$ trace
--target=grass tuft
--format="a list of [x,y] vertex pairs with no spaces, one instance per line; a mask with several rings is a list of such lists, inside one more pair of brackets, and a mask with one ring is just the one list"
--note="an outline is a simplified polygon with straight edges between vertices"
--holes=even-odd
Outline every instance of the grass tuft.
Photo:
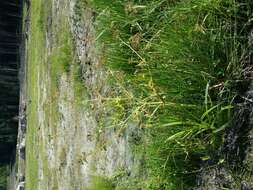
[[190,189],[194,184],[196,174],[199,170],[201,158],[209,158],[222,142],[224,129],[229,126],[230,117],[233,109],[232,100],[235,95],[231,87],[233,81],[241,78],[240,72],[243,66],[240,58],[248,52],[247,33],[250,28],[249,1],[243,2],[232,0],[186,0],[174,1],[154,0],[150,1],[144,0],[113,1],[109,0],[90,0],[89,4],[93,7],[96,13],[95,25],[97,33],[96,41],[101,53],[100,58],[101,62],[105,64],[115,85],[120,86],[121,92],[107,99],[108,104],[113,104],[113,108],[116,113],[114,122],[121,126],[133,119],[137,119],[141,126],[147,129],[150,134],[147,146],[147,166],[150,173],[145,189]]

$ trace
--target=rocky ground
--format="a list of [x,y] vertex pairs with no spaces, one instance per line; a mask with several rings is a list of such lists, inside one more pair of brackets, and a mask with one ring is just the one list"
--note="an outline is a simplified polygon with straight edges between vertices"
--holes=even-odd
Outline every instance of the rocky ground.
[[[117,178],[118,183],[124,184],[126,178],[134,178],[139,175],[138,167],[140,163],[140,157],[132,153],[130,141],[137,135],[136,124],[130,124],[127,130],[118,130],[109,125],[101,127],[98,123],[98,117],[106,111],[101,102],[100,96],[110,92],[110,87],[107,83],[107,78],[106,73],[96,59],[96,50],[93,49],[95,37],[93,31],[93,14],[91,10],[81,7],[81,11],[77,11],[77,4],[82,1],[52,0],[42,6],[44,13],[44,20],[40,22],[46,34],[41,36],[45,36],[43,46],[39,46],[38,53],[42,52],[43,60],[35,64],[31,58],[33,52],[29,52],[34,40],[37,40],[33,28],[28,34],[29,38],[28,43],[28,56],[27,77],[24,85],[24,89],[28,89],[24,99],[24,105],[21,110],[25,110],[28,118],[28,132],[26,141],[27,145],[26,152],[27,159],[26,164],[27,171],[26,176],[26,189],[39,189],[43,190],[59,189],[65,190],[76,189],[96,189],[103,186],[114,186]],[[59,51],[65,53],[65,44],[67,51],[67,63],[58,56]],[[68,67],[66,73],[66,68],[61,71],[61,66],[55,70],[54,64],[64,64],[60,62],[64,62]],[[31,27],[36,24],[32,12],[31,17]],[[36,1],[31,1],[31,9],[41,9],[33,5]],[[77,77],[76,71],[80,72]],[[30,80],[35,80],[33,84]]]

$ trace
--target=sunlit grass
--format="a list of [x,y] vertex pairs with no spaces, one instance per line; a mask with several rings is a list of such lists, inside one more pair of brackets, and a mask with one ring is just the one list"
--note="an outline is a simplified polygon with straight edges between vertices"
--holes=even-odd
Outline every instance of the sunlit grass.
[[43,6],[45,2],[39,1],[31,1],[31,13],[30,17],[31,21],[29,38],[27,52],[27,92],[28,96],[27,107],[27,117],[28,127],[26,141],[26,189],[35,189],[38,187],[39,169],[39,162],[38,162],[40,151],[42,151],[42,145],[40,141],[38,132],[39,130],[38,109],[38,105],[40,100],[39,96],[40,92],[40,73],[43,73],[46,60],[46,52],[45,45],[46,47],[45,34],[45,20],[47,15],[50,10],[50,0],[47,1],[48,7]]
[[128,120],[137,119],[141,126],[147,129],[151,133],[147,146],[147,165],[150,177],[146,184],[149,189],[189,189],[193,183],[202,158],[207,157],[221,145],[224,129],[229,126],[229,121],[233,106],[231,106],[234,94],[230,88],[231,81],[240,78],[241,58],[248,50],[246,33],[249,28],[248,2],[242,3],[232,0],[198,0],[164,1],[160,0],[150,1],[141,0],[137,1],[126,1],[90,0],[89,2],[96,12],[96,20],[95,25],[97,33],[96,41],[101,53],[100,59],[110,71],[113,83],[121,86],[121,92],[107,101],[114,113],[115,119],[112,123],[121,126],[126,124]]
[[[111,94],[111,97],[100,97],[110,113],[106,119],[111,121],[111,126],[122,128],[127,127],[127,121],[134,121],[148,132],[145,143],[138,145],[140,150],[145,152],[145,165],[148,176],[147,180],[139,183],[142,188],[149,189],[190,189],[194,183],[195,176],[199,170],[199,164],[203,158],[209,158],[211,153],[221,144],[224,129],[229,125],[230,114],[232,110],[231,101],[234,95],[230,88],[231,81],[240,78],[240,64],[241,56],[247,52],[245,32],[248,28],[247,3],[243,4],[230,0],[183,0],[179,1],[149,0],[130,1],[112,0],[92,0],[88,3],[96,12],[95,26],[97,31],[96,41],[100,54],[100,60],[107,68],[110,82],[120,90]],[[59,80],[62,73],[68,74],[74,77],[76,99],[80,103],[85,95],[78,66],[72,67],[72,42],[65,25],[62,29],[64,32],[58,35],[51,57],[45,57],[45,17],[48,13],[46,8],[50,1],[46,2],[32,0],[31,19],[31,38],[28,45],[28,92],[30,100],[28,107],[27,164],[26,189],[34,189],[38,184],[38,151],[44,152],[38,146],[38,137],[37,133],[38,121],[37,109],[39,99],[40,79],[38,75],[46,71],[45,62],[50,61],[49,71],[50,80],[48,105],[45,109],[46,118],[51,122],[50,127],[55,126],[57,121],[56,108]],[[94,184],[95,188],[108,189],[107,180]],[[44,171],[47,171],[45,158],[42,154]],[[87,2],[83,0],[81,6],[87,6]]]

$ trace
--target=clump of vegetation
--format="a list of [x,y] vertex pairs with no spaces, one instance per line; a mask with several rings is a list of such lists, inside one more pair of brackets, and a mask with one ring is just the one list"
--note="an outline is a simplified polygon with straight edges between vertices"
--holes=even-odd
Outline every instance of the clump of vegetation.
[[91,186],[89,190],[114,190],[115,188],[113,184],[110,179],[106,179],[102,177],[96,176],[94,176],[92,182]]
[[150,172],[145,189],[185,189],[190,189],[194,183],[194,179],[202,161],[209,159],[211,154],[219,147],[223,140],[223,130],[228,127],[233,107],[232,102],[235,93],[232,88],[234,81],[241,79],[242,59],[248,52],[247,35],[251,25],[250,14],[250,1],[220,0],[186,0],[174,1],[154,0],[150,1],[144,0],[115,1],[111,0],[89,0],[96,13],[96,20],[95,25],[97,32],[97,43],[101,50],[101,60],[107,67],[113,81],[121,88],[121,92],[111,99],[109,103],[115,100],[121,111],[117,111],[117,118],[119,125],[125,125],[128,120],[137,120],[142,127],[150,131],[147,148],[147,166]]
[[65,72],[67,73],[71,71],[70,70],[72,59],[72,42],[68,36],[69,34],[65,32],[65,33],[61,35],[62,38],[59,43],[61,43],[61,46],[55,48],[53,53],[50,58],[50,60],[52,64],[52,70],[54,70],[60,74],[60,73]]

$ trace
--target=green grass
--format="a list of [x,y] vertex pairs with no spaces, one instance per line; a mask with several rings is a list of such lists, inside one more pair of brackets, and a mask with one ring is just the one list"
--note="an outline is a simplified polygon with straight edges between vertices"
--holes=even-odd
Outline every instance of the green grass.
[[[47,153],[45,149],[45,143],[42,138],[47,138],[41,136],[41,127],[39,121],[39,113],[38,109],[42,99],[41,95],[43,86],[42,84],[47,83],[46,89],[49,95],[47,104],[43,105],[46,121],[44,122],[51,126],[49,127],[54,127],[57,119],[56,104],[55,98],[57,95],[57,84],[56,80],[60,72],[65,72],[66,64],[63,60],[68,59],[69,53],[67,42],[65,43],[63,48],[56,52],[55,59],[62,61],[61,64],[65,64],[64,66],[55,66],[59,62],[51,64],[51,68],[48,65],[49,57],[46,47],[46,36],[47,20],[50,15],[52,2],[49,0],[45,1],[31,1],[31,23],[29,40],[27,46],[27,94],[28,98],[27,107],[27,118],[28,126],[26,142],[27,146],[26,157],[26,189],[37,189],[39,186],[39,162],[41,162],[42,171],[45,176],[47,176],[42,183],[42,187],[52,179],[53,174],[48,167]],[[46,80],[46,75],[51,75],[52,81],[48,84]],[[58,51],[65,59],[58,58]],[[59,69],[57,72],[52,68]],[[49,119],[48,115],[51,115]]]
[[30,40],[28,43],[28,65],[27,78],[28,82],[27,86],[28,99],[30,103],[28,105],[28,113],[27,117],[28,127],[26,142],[28,151],[26,153],[26,189],[34,189],[34,187],[38,187],[38,159],[39,151],[38,146],[39,148],[38,137],[38,115],[37,117],[38,95],[39,87],[38,80],[39,82],[38,74],[40,65],[44,63],[45,43],[45,39],[43,27],[42,19],[39,13],[44,12],[43,7],[43,2],[39,0],[40,1],[32,1],[31,5],[31,13]]
[[115,188],[112,182],[111,181],[111,180],[101,177],[97,176],[94,176],[92,180],[92,183],[90,188],[88,189],[91,190],[114,190]]
[[61,33],[59,33],[56,37],[56,44],[53,48],[52,54],[51,54],[49,59],[52,65],[52,75],[57,76],[61,75],[64,72],[68,73],[70,70],[73,55],[72,51],[73,47],[72,40],[71,38],[69,29],[65,28],[67,27],[67,23],[61,23],[60,28]]
[[233,107],[231,101],[235,94],[232,90],[231,85],[233,81],[241,79],[241,58],[248,52],[247,41],[247,35],[250,23],[249,7],[250,1],[220,0],[183,0],[177,1],[151,0],[135,0],[131,1],[115,0],[90,0],[89,3],[96,13],[95,25],[97,33],[96,42],[100,53],[100,61],[105,64],[111,74],[112,84],[119,86],[121,92],[108,98],[105,104],[112,105],[112,121],[120,126],[124,125],[131,120],[137,120],[142,128],[146,128],[150,134],[146,149],[146,165],[149,175],[144,189],[191,189],[194,184],[196,174],[199,170],[201,159],[209,158],[222,142],[224,129],[228,126]]
[[[81,14],[82,6],[91,6],[96,13],[95,27],[97,32],[96,41],[101,63],[105,65],[109,74],[110,83],[117,89],[110,97],[101,97],[110,114],[105,113],[113,126],[121,129],[127,127],[128,121],[134,121],[148,132],[146,139],[140,144],[136,145],[136,149],[145,152],[145,161],[143,167],[147,170],[148,178],[131,186],[131,190],[140,188],[156,190],[168,190],[191,189],[194,185],[196,175],[199,170],[201,160],[209,159],[222,142],[224,129],[229,125],[229,121],[232,110],[231,101],[234,95],[231,89],[234,80],[240,80],[241,58],[248,51],[246,34],[250,26],[248,1],[240,2],[233,0],[109,0],[81,0],[76,10]],[[57,33],[51,55],[47,56],[45,36],[46,21],[51,9],[51,1],[32,0],[31,12],[31,35],[28,47],[28,92],[30,101],[28,108],[27,159],[26,189],[33,189],[38,187],[38,156],[43,159],[43,172],[52,180],[54,173],[48,170],[44,147],[38,134],[38,108],[40,93],[40,82],[45,74],[49,71],[50,80],[48,88],[48,101],[44,108],[47,123],[55,130],[58,119],[57,113],[58,82],[63,73],[72,77],[75,82],[75,92],[78,104],[83,103],[83,97],[88,95],[81,79],[79,66],[73,64],[73,53],[72,40],[67,28],[68,24],[62,18],[60,27],[61,33]],[[94,180],[93,190],[103,189],[107,190],[115,188],[110,180],[98,178]],[[222,161],[218,159],[217,164]]]

